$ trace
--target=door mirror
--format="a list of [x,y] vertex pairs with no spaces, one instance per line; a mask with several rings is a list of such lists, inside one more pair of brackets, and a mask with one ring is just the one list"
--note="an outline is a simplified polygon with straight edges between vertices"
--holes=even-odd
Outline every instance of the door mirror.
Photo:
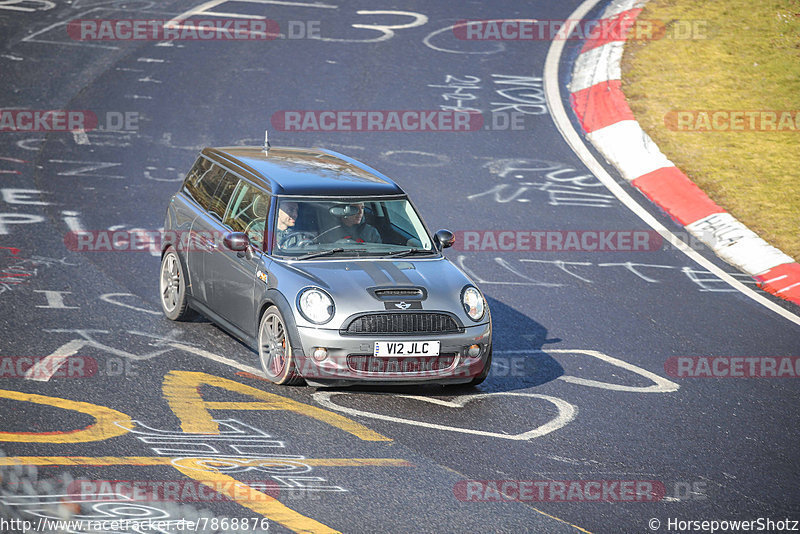
[[444,229],[440,229],[435,233],[434,238],[435,243],[440,250],[451,247],[455,242],[455,235],[451,231]]
[[242,252],[248,250],[251,246],[249,238],[245,233],[239,232],[232,232],[225,235],[223,239],[224,246],[233,251],[238,252]]

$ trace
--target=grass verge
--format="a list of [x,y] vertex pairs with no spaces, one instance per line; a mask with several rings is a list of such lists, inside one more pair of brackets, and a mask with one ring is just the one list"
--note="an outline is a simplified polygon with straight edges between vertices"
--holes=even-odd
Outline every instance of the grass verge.
[[[653,40],[628,40],[623,59],[623,90],[636,118],[665,154],[714,200],[760,236],[795,259],[800,261],[800,0],[720,0],[713,2],[693,2],[689,0],[650,0],[638,19],[664,21],[668,35],[689,34],[691,38],[665,38]],[[741,123],[732,113],[720,114],[717,124],[711,123],[711,131],[695,131],[706,126],[698,115],[682,115],[684,122],[675,122],[676,112],[689,110],[770,111],[791,111],[792,126],[784,120],[781,131],[768,131],[769,123],[761,121],[761,116],[746,115]],[[747,131],[752,121],[766,131]],[[668,128],[666,117],[672,120]]]

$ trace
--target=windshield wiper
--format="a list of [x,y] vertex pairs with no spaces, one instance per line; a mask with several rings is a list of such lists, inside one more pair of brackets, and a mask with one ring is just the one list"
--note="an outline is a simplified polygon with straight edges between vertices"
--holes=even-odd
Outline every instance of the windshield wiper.
[[302,260],[331,255],[342,252],[346,249],[339,247],[336,248],[320,251],[308,253],[304,255],[299,256],[294,259]]
[[367,252],[367,249],[360,248],[356,249],[345,248],[341,247],[315,252],[312,252],[295,258],[293,259],[302,260],[309,259],[319,257],[326,256],[342,252],[353,253],[357,256],[361,256],[361,253]]
[[400,257],[412,254],[420,253],[429,254],[433,253],[433,250],[428,250],[417,248],[411,248],[409,249],[394,251],[386,254],[387,256],[396,257]]

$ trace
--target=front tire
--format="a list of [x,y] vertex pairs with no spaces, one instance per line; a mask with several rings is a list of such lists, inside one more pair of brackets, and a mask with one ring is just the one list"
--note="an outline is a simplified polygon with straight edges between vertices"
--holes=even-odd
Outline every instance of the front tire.
[[474,378],[467,384],[470,388],[478,385],[485,381],[488,375],[491,368],[492,362],[492,348],[490,345],[488,354],[483,370]]
[[276,306],[270,306],[263,315],[259,326],[258,340],[259,356],[262,368],[268,380],[279,385],[297,385],[303,382],[302,377],[297,373],[291,345],[282,315]]
[[160,289],[160,300],[164,314],[171,320],[176,321],[181,321],[189,319],[193,315],[193,311],[188,306],[188,299],[186,293],[186,279],[180,259],[174,249],[169,248],[162,258],[159,287]]
[[449,389],[456,390],[470,389],[484,382],[490,371],[492,363],[492,348],[490,346],[487,358],[484,367],[481,372],[468,382],[461,384],[452,384],[445,386]]

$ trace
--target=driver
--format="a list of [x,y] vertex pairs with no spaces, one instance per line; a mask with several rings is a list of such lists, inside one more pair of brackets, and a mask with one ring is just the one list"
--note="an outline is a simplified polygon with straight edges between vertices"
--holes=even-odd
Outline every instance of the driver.
[[380,234],[376,228],[366,223],[364,219],[364,202],[357,202],[349,205],[347,209],[348,215],[344,215],[340,217],[340,225],[331,229],[328,241],[333,242],[344,240],[351,240],[358,243],[370,242],[375,243],[381,243],[382,241]]
[[298,215],[298,206],[297,202],[281,202],[278,212],[276,232],[276,243],[280,248],[284,248],[290,244],[284,242],[290,234],[294,233],[293,229]]

